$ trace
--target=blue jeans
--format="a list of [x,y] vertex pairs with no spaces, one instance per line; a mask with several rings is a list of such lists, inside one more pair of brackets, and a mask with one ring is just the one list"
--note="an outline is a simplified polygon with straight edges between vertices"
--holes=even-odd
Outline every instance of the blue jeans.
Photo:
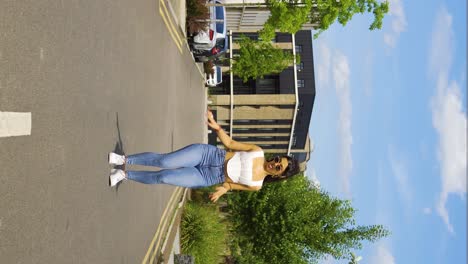
[[211,145],[205,144],[192,144],[176,151],[164,154],[149,152],[131,155],[127,156],[127,164],[133,164],[149,166],[155,166],[164,169],[159,171],[127,171],[127,178],[131,180],[146,184],[167,184],[184,187],[193,188],[200,188],[215,185],[225,181],[224,170],[224,162],[226,151]]

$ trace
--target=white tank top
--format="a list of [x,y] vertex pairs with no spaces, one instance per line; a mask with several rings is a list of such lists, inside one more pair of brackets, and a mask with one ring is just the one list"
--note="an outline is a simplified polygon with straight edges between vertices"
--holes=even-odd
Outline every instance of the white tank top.
[[250,186],[262,186],[264,180],[254,181],[252,180],[253,176],[252,174],[253,166],[253,159],[259,157],[264,157],[263,151],[246,152],[240,151],[235,153],[232,158],[228,161],[227,166],[227,173],[230,179],[232,179],[234,183],[238,183]]

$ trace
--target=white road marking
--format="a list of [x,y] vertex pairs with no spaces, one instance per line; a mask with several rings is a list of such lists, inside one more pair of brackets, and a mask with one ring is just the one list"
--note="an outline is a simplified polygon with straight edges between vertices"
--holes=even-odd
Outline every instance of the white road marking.
[[42,48],[40,48],[40,60],[42,61],[44,58],[44,49]]
[[31,134],[31,112],[0,112],[0,137],[23,136]]

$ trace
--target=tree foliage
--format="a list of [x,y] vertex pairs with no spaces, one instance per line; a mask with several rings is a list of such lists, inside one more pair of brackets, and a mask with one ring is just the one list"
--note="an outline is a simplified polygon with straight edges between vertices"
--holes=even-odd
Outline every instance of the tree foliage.
[[309,18],[309,14],[312,7],[312,0],[305,0],[304,3],[300,4],[295,1],[271,0],[267,0],[266,2],[270,11],[270,16],[260,33],[261,38],[265,40],[271,40],[275,35],[275,30],[277,29],[281,32],[295,33],[300,30],[303,24],[308,22]]
[[234,57],[233,68],[233,74],[242,78],[245,83],[250,78],[263,78],[264,75],[268,74],[279,73],[289,66],[293,65],[294,61],[294,57],[292,53],[283,50],[275,47],[269,42],[261,42],[255,41],[243,36],[239,42],[239,56]]
[[230,195],[228,202],[231,213],[231,220],[234,224],[236,238],[241,251],[239,255],[241,262],[247,262],[242,260],[254,256],[257,261],[250,263],[309,263],[330,255],[337,259],[347,258],[350,254],[352,249],[358,249],[362,247],[362,240],[373,241],[386,236],[390,233],[381,225],[372,225],[368,226],[356,225],[354,218],[355,210],[347,200],[342,200],[332,197],[324,191],[317,189],[303,176],[297,176],[286,182],[267,184],[258,192],[241,192]]
[[296,33],[304,23],[310,22],[318,25],[319,32],[315,34],[315,38],[337,20],[341,25],[345,26],[350,19],[356,14],[373,13],[374,19],[369,28],[370,30],[381,29],[382,25],[382,21],[385,15],[389,10],[389,1],[381,2],[377,0],[267,0],[266,2],[271,12],[271,15],[265,24],[263,29],[260,33],[264,39],[272,35],[276,29],[282,32]]

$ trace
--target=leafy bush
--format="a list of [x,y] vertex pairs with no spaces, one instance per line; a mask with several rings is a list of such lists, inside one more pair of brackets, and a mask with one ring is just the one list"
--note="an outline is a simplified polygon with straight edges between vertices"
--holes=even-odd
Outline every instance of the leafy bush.
[[208,21],[210,17],[209,10],[206,4],[206,0],[187,0],[186,4],[188,5],[186,7],[187,9],[186,24],[188,32],[190,35],[204,29],[208,26]]
[[233,240],[231,244],[231,251],[233,256],[232,256],[234,260],[234,263],[239,264],[269,264],[269,262],[265,262],[263,258],[260,256],[255,255],[254,250],[254,244],[250,242],[246,239],[241,236],[235,236],[237,237],[233,237]]
[[219,264],[226,249],[227,233],[227,228],[225,223],[223,223],[215,206],[201,203],[188,202],[185,207],[181,225],[181,246],[183,254],[189,254],[195,256],[195,262],[199,264]]
[[307,178],[298,175],[287,181],[267,184],[258,192],[242,192],[234,193],[228,197],[228,206],[231,212],[230,219],[233,224],[239,250],[232,250],[239,260],[250,258],[252,259],[241,263],[266,263],[273,264],[278,263],[303,264],[315,262],[329,254],[336,259],[346,258],[350,254],[352,249],[360,249],[364,240],[373,242],[390,234],[383,226],[377,225],[364,226],[355,224],[354,215],[356,211],[348,200],[342,200],[332,197],[327,193],[311,185]]

